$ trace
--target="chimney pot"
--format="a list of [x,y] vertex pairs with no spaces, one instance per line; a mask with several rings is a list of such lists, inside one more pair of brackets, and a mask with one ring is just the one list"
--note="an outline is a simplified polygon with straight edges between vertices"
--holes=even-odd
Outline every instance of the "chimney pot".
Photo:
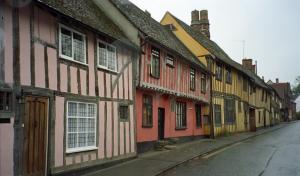
[[209,26],[208,11],[206,10],[202,10],[201,9],[200,14],[198,10],[193,10],[191,14],[192,14],[192,18],[191,27],[195,30],[201,33],[207,37],[208,38],[210,38],[210,31]]
[[277,77],[276,79],[276,83],[279,83],[279,79]]

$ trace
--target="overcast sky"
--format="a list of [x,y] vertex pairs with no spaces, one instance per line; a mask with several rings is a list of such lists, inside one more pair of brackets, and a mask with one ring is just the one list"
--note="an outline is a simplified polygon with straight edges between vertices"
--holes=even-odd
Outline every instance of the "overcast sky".
[[298,0],[217,0],[130,0],[142,9],[150,12],[153,18],[160,21],[167,10],[188,24],[191,22],[191,11],[196,9],[200,10],[204,9],[208,10],[210,25],[211,39],[218,43],[232,59],[241,63],[243,56],[243,39],[245,42],[245,57],[257,60],[258,64],[258,74],[265,77],[266,81],[270,79],[274,80],[278,78],[283,82],[289,82],[294,85],[295,76],[300,76],[300,1]]

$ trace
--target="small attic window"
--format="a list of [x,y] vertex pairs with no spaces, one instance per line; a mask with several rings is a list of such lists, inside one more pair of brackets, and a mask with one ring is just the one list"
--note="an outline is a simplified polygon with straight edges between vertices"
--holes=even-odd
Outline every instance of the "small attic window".
[[166,65],[171,67],[174,68],[175,67],[174,62],[174,57],[172,55],[168,54],[167,53],[166,60]]

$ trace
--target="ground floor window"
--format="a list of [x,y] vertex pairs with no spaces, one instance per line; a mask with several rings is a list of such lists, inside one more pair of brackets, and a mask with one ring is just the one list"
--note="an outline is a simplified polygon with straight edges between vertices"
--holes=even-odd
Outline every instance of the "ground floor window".
[[221,105],[219,105],[215,104],[214,106],[214,110],[215,124],[217,125],[221,125]]
[[182,102],[177,102],[176,105],[176,128],[186,128],[186,103]]
[[71,101],[67,102],[67,121],[66,140],[67,142],[66,147],[67,153],[69,153],[94,149],[96,148],[96,111],[96,104],[80,102],[76,102]]
[[224,112],[225,114],[224,113],[225,117],[225,123],[235,123],[235,100],[233,99],[225,99],[224,102],[225,100]]
[[142,123],[143,127],[152,127],[153,123],[152,110],[153,112],[152,96],[148,95],[143,95],[143,105],[142,110],[143,108],[142,113],[143,111],[142,118]]

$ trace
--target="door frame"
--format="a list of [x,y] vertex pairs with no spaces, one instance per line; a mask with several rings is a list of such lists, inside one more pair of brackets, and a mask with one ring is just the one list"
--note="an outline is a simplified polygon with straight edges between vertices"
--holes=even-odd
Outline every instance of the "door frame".
[[[50,167],[48,167],[48,163],[52,162],[48,159],[52,158],[49,155],[49,139],[51,139],[51,136],[49,136],[49,128],[51,124],[49,123],[51,123],[50,119],[52,114],[50,114],[50,108],[51,108],[50,104],[52,97],[45,96],[36,94],[26,94],[23,96],[24,102],[24,113],[23,124],[26,125],[24,124],[25,120],[26,102],[26,98],[32,97],[30,98],[42,98],[46,100],[47,104],[46,119],[45,119],[47,123],[46,125],[45,134],[46,139],[45,146],[45,164],[44,175],[48,175],[49,171],[50,171]],[[22,154],[22,166],[24,166],[24,159]],[[24,144],[24,137],[26,136],[23,136],[22,141],[23,146]],[[25,131],[25,126],[23,126],[23,134]],[[22,151],[25,152],[24,149],[24,147],[22,147]],[[23,175],[23,168],[21,172]]]
[[[165,108],[159,107],[158,110],[158,140],[166,139],[165,138]],[[164,113],[163,114],[163,116],[161,116],[160,112]],[[160,124],[161,123],[163,124]]]
[[255,113],[256,113],[254,108],[249,108],[249,120],[250,130],[251,132],[255,132],[256,130],[256,118]]

